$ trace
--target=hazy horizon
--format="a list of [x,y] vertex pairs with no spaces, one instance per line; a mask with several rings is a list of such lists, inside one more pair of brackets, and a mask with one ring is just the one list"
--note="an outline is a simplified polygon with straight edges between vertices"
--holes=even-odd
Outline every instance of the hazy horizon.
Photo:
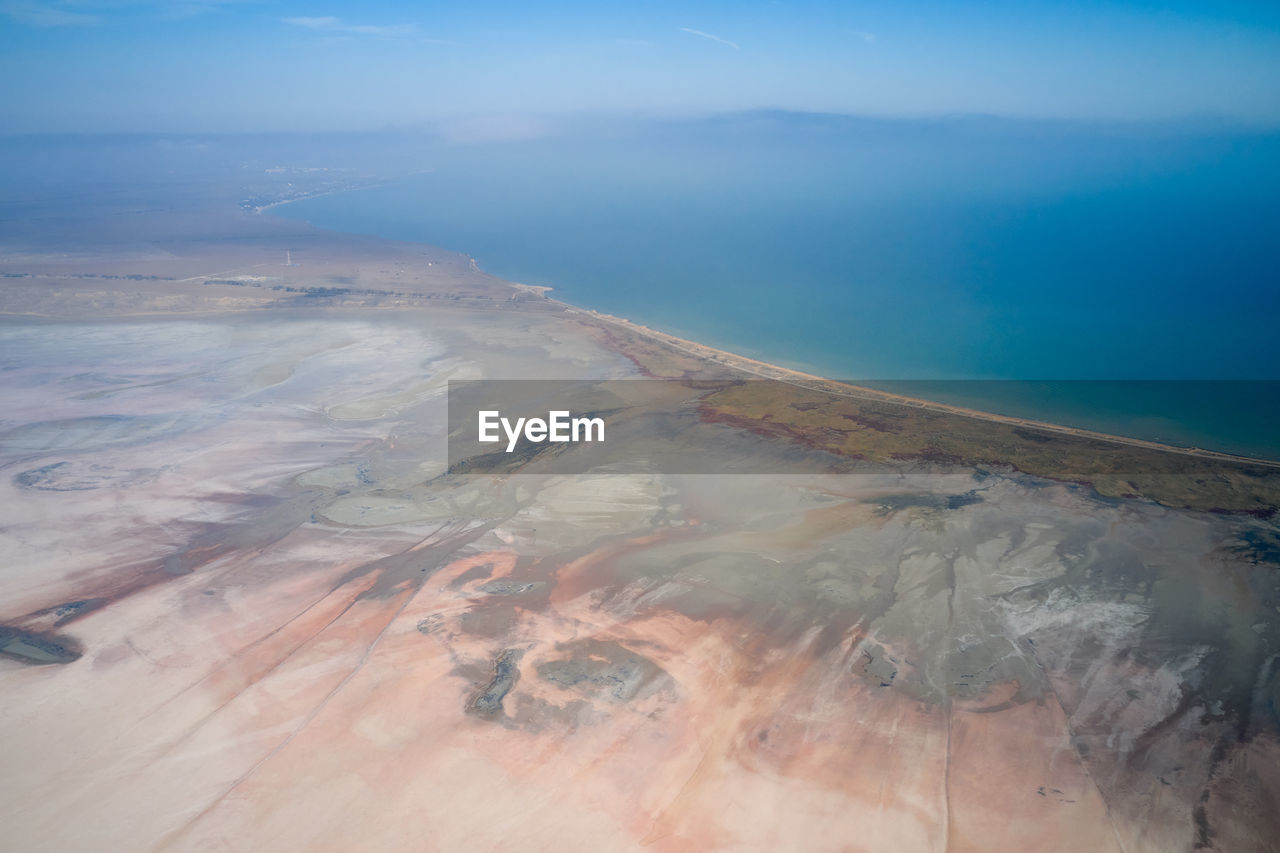
[[736,109],[713,109],[683,112],[623,112],[599,110],[564,113],[513,113],[440,117],[396,125],[318,129],[248,127],[195,129],[153,127],[121,128],[44,128],[0,127],[0,138],[45,137],[55,138],[94,137],[110,138],[167,136],[197,138],[308,138],[405,137],[432,138],[451,144],[517,141],[563,135],[629,132],[648,127],[758,119],[809,121],[839,121],[903,127],[961,123],[1091,130],[1162,130],[1193,133],[1227,131],[1270,133],[1280,130],[1280,114],[1271,120],[1204,113],[1151,117],[1090,117],[1011,115],[987,112],[941,112],[913,115],[880,114],[867,111],[814,110],[769,106]]
[[0,66],[7,79],[24,81],[0,95],[5,132],[221,132],[409,130],[443,122],[469,132],[514,134],[543,122],[584,116],[670,118],[764,109],[886,117],[989,116],[1089,120],[1179,120],[1197,117],[1273,126],[1280,122],[1280,10],[1260,3],[886,3],[655,3],[619,11],[570,1],[522,7],[495,1],[456,9],[390,2],[351,4],[217,0],[170,3],[117,0],[8,0],[0,4]]

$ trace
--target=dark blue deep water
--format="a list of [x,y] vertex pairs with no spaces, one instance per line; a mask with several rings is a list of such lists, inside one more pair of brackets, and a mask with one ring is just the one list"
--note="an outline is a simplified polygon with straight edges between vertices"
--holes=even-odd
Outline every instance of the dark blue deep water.
[[[1184,444],[1280,457],[1280,385],[1256,380],[1280,380],[1280,135],[1215,125],[1109,125],[991,120],[879,121],[839,117],[756,114],[722,119],[597,128],[526,141],[441,148],[433,172],[379,188],[305,200],[279,211],[333,229],[434,244],[470,254],[485,270],[515,281],[553,286],[558,298],[756,357],[838,378],[886,380],[1033,380],[1040,384],[914,385],[916,391],[1014,413]],[[1055,383],[1051,394],[1044,380],[1184,380],[1180,383]]]

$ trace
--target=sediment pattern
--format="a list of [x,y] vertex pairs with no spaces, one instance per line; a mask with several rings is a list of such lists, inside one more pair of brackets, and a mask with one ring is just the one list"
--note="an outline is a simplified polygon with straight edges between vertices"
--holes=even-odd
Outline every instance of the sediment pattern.
[[[449,378],[638,376],[635,361],[600,345],[596,333],[551,314],[449,309],[378,318],[337,311],[158,321],[5,326],[0,492],[6,505],[0,670],[6,750],[0,816],[7,843],[21,849],[212,849],[254,846],[281,849],[522,848],[701,850],[1265,850],[1276,836],[1280,779],[1280,576],[1273,518],[1178,508],[962,458],[843,458],[833,474],[833,448],[723,416],[753,417],[744,399],[711,400],[695,428],[669,437],[702,453],[780,454],[794,475],[658,475],[641,462],[568,477],[541,472],[533,456],[512,476],[465,476],[444,466],[444,388]],[[885,426],[845,419],[852,433]]]

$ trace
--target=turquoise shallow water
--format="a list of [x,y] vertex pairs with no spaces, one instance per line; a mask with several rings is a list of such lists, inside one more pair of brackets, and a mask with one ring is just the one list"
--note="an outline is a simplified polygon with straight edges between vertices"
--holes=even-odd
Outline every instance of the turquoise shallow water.
[[[601,134],[437,151],[435,172],[374,189],[306,200],[279,210],[324,227],[434,244],[471,254],[489,272],[517,281],[553,286],[557,297],[750,355],[840,378],[913,382],[918,396],[1141,437],[1280,458],[1280,369],[1280,137],[1216,129],[1109,127],[976,121],[895,123],[808,117],[754,116],[721,121],[661,125]],[[976,378],[1020,383],[955,383]]]

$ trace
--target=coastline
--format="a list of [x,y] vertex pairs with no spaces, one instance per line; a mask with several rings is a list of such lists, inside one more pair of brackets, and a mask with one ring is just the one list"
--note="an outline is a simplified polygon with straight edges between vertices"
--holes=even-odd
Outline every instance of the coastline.
[[[890,409],[1000,451],[1005,426],[846,399],[806,413],[818,376],[781,369],[544,299],[472,270],[467,258],[298,228],[311,241],[274,288],[182,277],[274,257],[282,240],[189,247],[168,266],[104,268],[166,275],[151,282],[101,278],[85,283],[101,293],[149,288],[156,301],[100,303],[133,311],[210,305],[221,329],[190,329],[170,313],[149,315],[155,328],[42,329],[9,348],[27,368],[4,374],[13,409],[5,431],[6,488],[25,558],[14,560],[0,632],[9,631],[15,713],[43,721],[10,766],[20,790],[71,794],[11,800],[13,837],[49,838],[36,807],[76,814],[68,834],[125,826],[110,846],[142,848],[269,832],[283,802],[293,823],[335,809],[305,780],[335,773],[393,780],[363,794],[355,834],[378,830],[379,809],[403,795],[400,766],[422,783],[406,796],[421,804],[466,787],[455,837],[476,846],[471,809],[542,786],[581,780],[568,794],[596,804],[613,777],[599,746],[642,759],[612,802],[634,810],[634,778],[655,787],[710,767],[729,784],[695,790],[698,815],[741,800],[744,781],[803,816],[828,813],[836,777],[850,803],[822,833],[844,838],[877,818],[885,772],[936,800],[944,766],[987,762],[953,783],[953,802],[1023,802],[1064,814],[1036,785],[1089,792],[1085,761],[1106,762],[1107,750],[1080,748],[1075,777],[1063,777],[1073,732],[1092,732],[1088,745],[1157,728],[1157,769],[1125,789],[1200,802],[1203,778],[1159,780],[1158,768],[1220,753],[1227,735],[1231,761],[1273,767],[1270,741],[1242,738],[1227,715],[1202,739],[1160,725],[1172,703],[1133,700],[1099,720],[1092,705],[1064,718],[1052,690],[1087,671],[1110,680],[1082,682],[1104,698],[1136,686],[1193,706],[1249,707],[1267,650],[1252,625],[1275,633],[1274,608],[1239,606],[1241,588],[1267,590],[1276,527],[1213,495],[1116,502],[1076,486],[904,455],[885,467],[812,457],[786,428],[861,410],[871,421]],[[671,432],[634,419],[615,446],[646,458],[670,448],[701,453],[709,475],[656,476],[647,464],[574,476],[452,477],[440,459],[444,380],[463,363],[483,377],[636,377],[635,362],[687,379]],[[131,715],[86,728],[82,714],[47,715],[67,694],[126,696]],[[815,786],[779,785],[771,766],[744,777],[742,743],[752,764],[780,750]],[[776,437],[715,415],[756,391]],[[105,772],[86,812],[76,772],[87,749]],[[796,468],[793,474],[733,472],[744,451]],[[225,790],[260,766],[272,769],[223,812]],[[794,382],[726,382],[727,394],[699,378],[747,375],[744,369]],[[1000,774],[993,740],[1013,742],[1019,775]],[[219,757],[193,784],[185,749]],[[329,698],[321,725],[288,730]],[[907,430],[882,436],[905,452],[920,435]],[[139,777],[137,755],[174,755]],[[634,848],[657,814],[635,832],[605,839]],[[527,762],[531,743],[553,750],[554,761]],[[1072,440],[1023,444],[1052,455]],[[884,721],[871,741],[859,717]],[[1121,668],[1088,666],[1111,653]],[[704,761],[700,743],[723,746]],[[1046,838],[1039,820],[1026,838]]]
[[596,320],[630,331],[679,350],[697,358],[707,359],[734,370],[812,390],[844,397],[888,403],[1023,428],[1053,432],[1074,437],[1098,440],[1156,451],[1182,454],[1201,458],[1238,463],[1257,464],[1280,469],[1280,460],[1234,454],[1194,447],[1185,447],[1031,419],[1005,415],[907,396],[844,382],[772,364],[678,337],[617,317],[560,302],[570,311],[586,314]]
[[[634,334],[692,357],[733,371],[847,398],[904,406],[937,413],[1159,452],[1179,454],[1205,460],[1257,465],[1280,470],[1280,459],[1275,459],[1165,443],[1029,418],[1008,415],[899,394],[849,383],[760,360],[675,335],[617,316],[547,296],[552,287],[521,284],[484,271],[476,258],[460,251],[472,269],[493,281],[514,290],[518,296],[535,298],[558,306],[570,317]],[[280,201],[262,209],[273,209],[304,199],[300,198]],[[428,243],[413,243],[424,248],[440,249]],[[342,192],[337,190],[317,194],[308,198]]]
[[423,169],[392,178],[384,178],[374,179],[354,185],[307,192],[297,196],[263,204],[251,204],[242,201],[242,209],[255,215],[260,215],[267,211],[292,203],[356,191],[378,188],[386,185],[391,182],[431,173],[433,169]]

